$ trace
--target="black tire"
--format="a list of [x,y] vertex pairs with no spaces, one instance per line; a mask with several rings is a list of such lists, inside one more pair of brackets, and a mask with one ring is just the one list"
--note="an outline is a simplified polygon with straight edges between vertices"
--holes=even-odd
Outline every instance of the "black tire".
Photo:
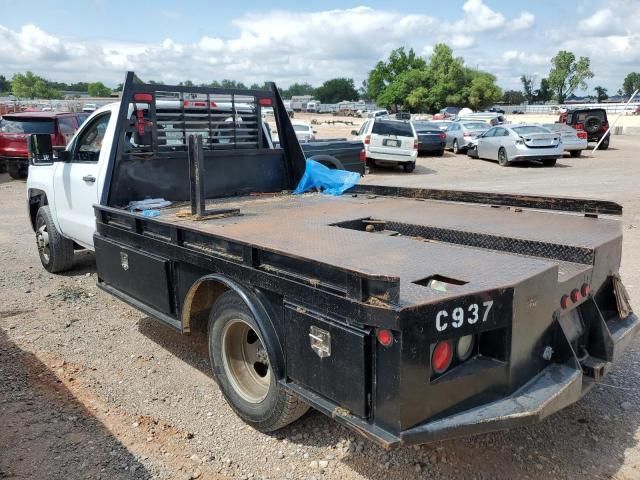
[[435,151],[435,156],[441,157],[443,156],[445,151],[444,146],[442,149],[436,152]]
[[452,146],[452,151],[455,155],[456,154],[460,153],[460,149],[458,144],[457,139],[454,139]]
[[73,265],[74,250],[72,241],[62,236],[55,226],[48,206],[42,206],[38,211],[36,217],[36,241],[40,260],[44,268],[51,273],[59,273],[70,269]]
[[510,165],[506,151],[504,147],[500,147],[499,151],[498,152],[498,162],[500,166],[506,167]]
[[610,135],[607,135],[605,139],[602,142],[599,147],[599,149],[603,150],[607,150],[609,147],[610,139]]
[[416,163],[417,162],[410,162],[406,163],[403,163],[403,168],[406,173],[410,173],[414,171]]
[[584,123],[584,127],[585,131],[592,134],[598,132],[600,129],[602,125],[602,121],[599,117],[595,116],[590,116],[585,119]]
[[543,165],[547,167],[553,167],[556,165],[557,161],[557,159],[544,159],[543,161]]
[[582,152],[582,150],[572,150],[571,152],[570,150],[570,155],[572,158],[576,158],[581,156]]
[[11,178],[18,180],[22,180],[27,178],[28,174],[28,166],[21,165],[21,164],[16,162],[12,162],[7,166],[7,170]]
[[[216,302],[211,311],[208,328],[209,356],[216,379],[227,402],[238,416],[255,429],[264,432],[277,430],[293,422],[306,413],[309,407],[305,402],[288,392],[278,383],[276,374],[271,367],[274,363],[276,353],[269,351],[256,321],[244,301],[232,290],[222,295]],[[247,363],[248,355],[233,355],[235,349],[238,345],[234,338],[244,345],[253,345],[259,350],[256,359],[266,359],[266,363],[258,361],[251,364]],[[241,330],[239,336],[235,329],[246,329],[246,334]],[[264,396],[257,395],[253,390],[261,392]],[[242,375],[251,378],[240,379]],[[252,390],[254,383],[256,387]]]
[[6,173],[7,169],[6,160],[0,160],[0,174],[5,173]]

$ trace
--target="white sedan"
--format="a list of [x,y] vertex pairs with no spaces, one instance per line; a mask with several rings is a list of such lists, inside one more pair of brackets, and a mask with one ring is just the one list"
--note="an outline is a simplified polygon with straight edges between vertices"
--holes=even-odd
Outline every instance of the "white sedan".
[[555,166],[556,160],[563,155],[564,149],[560,134],[534,124],[515,124],[511,125],[500,125],[491,128],[473,140],[467,153],[470,157],[495,160],[502,166],[509,166],[512,162],[525,161],[540,161],[546,166]]
[[292,124],[297,138],[300,143],[304,143],[311,142],[316,140],[315,134],[317,133],[311,126],[309,123],[300,121],[293,121]]

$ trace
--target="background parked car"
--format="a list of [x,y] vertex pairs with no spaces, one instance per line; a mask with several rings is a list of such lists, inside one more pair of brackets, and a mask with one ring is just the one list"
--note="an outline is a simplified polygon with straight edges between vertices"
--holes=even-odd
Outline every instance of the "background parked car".
[[97,104],[93,103],[87,103],[83,105],[82,111],[86,113],[91,113],[97,109],[98,108]]
[[418,154],[427,153],[433,153],[438,156],[442,156],[444,153],[447,135],[439,126],[431,122],[419,121],[414,121],[412,123],[418,139]]
[[506,118],[503,114],[492,112],[478,112],[458,116],[457,120],[461,121],[464,120],[482,121],[487,123],[491,126],[500,125],[506,123]]
[[317,133],[312,127],[309,123],[301,121],[293,121],[292,124],[297,138],[300,143],[304,143],[311,142],[316,140],[315,134]]
[[408,112],[398,112],[395,114],[395,118],[399,120],[411,120],[411,114]]
[[571,157],[579,157],[584,149],[588,148],[587,132],[581,130],[577,130],[565,124],[554,123],[550,124],[543,124],[542,126],[550,130],[550,131],[560,133],[562,142],[565,151],[570,153]]
[[540,161],[546,166],[555,166],[557,158],[563,155],[563,147],[559,133],[554,133],[543,127],[532,124],[517,124],[492,127],[474,140],[473,145],[467,152],[470,157],[495,160],[502,166],[509,166],[512,162],[533,160]]
[[364,142],[367,164],[381,166],[396,166],[401,165],[406,172],[411,172],[415,169],[415,165],[418,154],[418,140],[413,125],[409,122],[384,118],[372,118],[364,122],[359,131],[352,131],[352,135],[356,135]]
[[578,130],[584,130],[587,134],[587,138],[589,142],[599,142],[602,137],[606,136],[599,148],[605,150],[609,147],[610,141],[610,133],[606,134],[609,126],[606,109],[598,108],[586,108],[584,109],[575,109],[562,112],[559,117],[559,123],[564,123]]
[[465,153],[472,144],[472,140],[487,131],[490,127],[489,123],[478,121],[457,121],[450,124],[446,131],[446,148],[452,150],[454,154],[461,153]]
[[448,128],[453,122],[450,120],[431,120],[430,123],[438,126],[442,131],[446,131]]
[[389,112],[385,109],[386,110],[375,110],[368,112],[368,117],[370,118],[387,117],[389,116]]
[[63,113],[47,111],[48,112],[27,112],[4,115],[0,121],[0,162],[4,162],[7,170],[11,177],[15,179],[25,179],[28,174],[28,147],[27,143],[29,134],[51,134],[52,146],[65,146],[78,128],[89,115],[88,113]]

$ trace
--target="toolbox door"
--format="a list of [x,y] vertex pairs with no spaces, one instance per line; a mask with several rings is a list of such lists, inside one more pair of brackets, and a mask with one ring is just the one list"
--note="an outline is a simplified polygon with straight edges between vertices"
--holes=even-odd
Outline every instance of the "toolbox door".
[[330,400],[360,417],[367,417],[369,410],[370,386],[370,366],[371,338],[367,331],[326,319],[320,315],[292,305],[286,305],[286,358],[287,376],[296,383]]
[[166,259],[135,249],[112,242],[98,236],[94,238],[97,268],[99,280],[116,289],[165,314],[174,315],[174,303],[171,297],[169,284],[170,274],[170,262]]

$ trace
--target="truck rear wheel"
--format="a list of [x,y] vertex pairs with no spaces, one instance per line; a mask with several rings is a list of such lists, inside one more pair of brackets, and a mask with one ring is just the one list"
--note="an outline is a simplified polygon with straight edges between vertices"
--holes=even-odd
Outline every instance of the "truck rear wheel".
[[37,211],[35,228],[36,232],[36,241],[41,262],[44,268],[51,273],[56,273],[68,270],[72,267],[74,251],[72,241],[62,236],[55,226],[48,206],[43,206]]
[[217,381],[226,400],[237,415],[250,425],[260,431],[267,432],[279,429],[300,418],[309,408],[307,404],[287,391],[278,383],[276,373],[272,368],[274,352],[268,351],[258,324],[244,301],[232,290],[221,296],[216,302],[210,315],[208,333],[210,359]]

